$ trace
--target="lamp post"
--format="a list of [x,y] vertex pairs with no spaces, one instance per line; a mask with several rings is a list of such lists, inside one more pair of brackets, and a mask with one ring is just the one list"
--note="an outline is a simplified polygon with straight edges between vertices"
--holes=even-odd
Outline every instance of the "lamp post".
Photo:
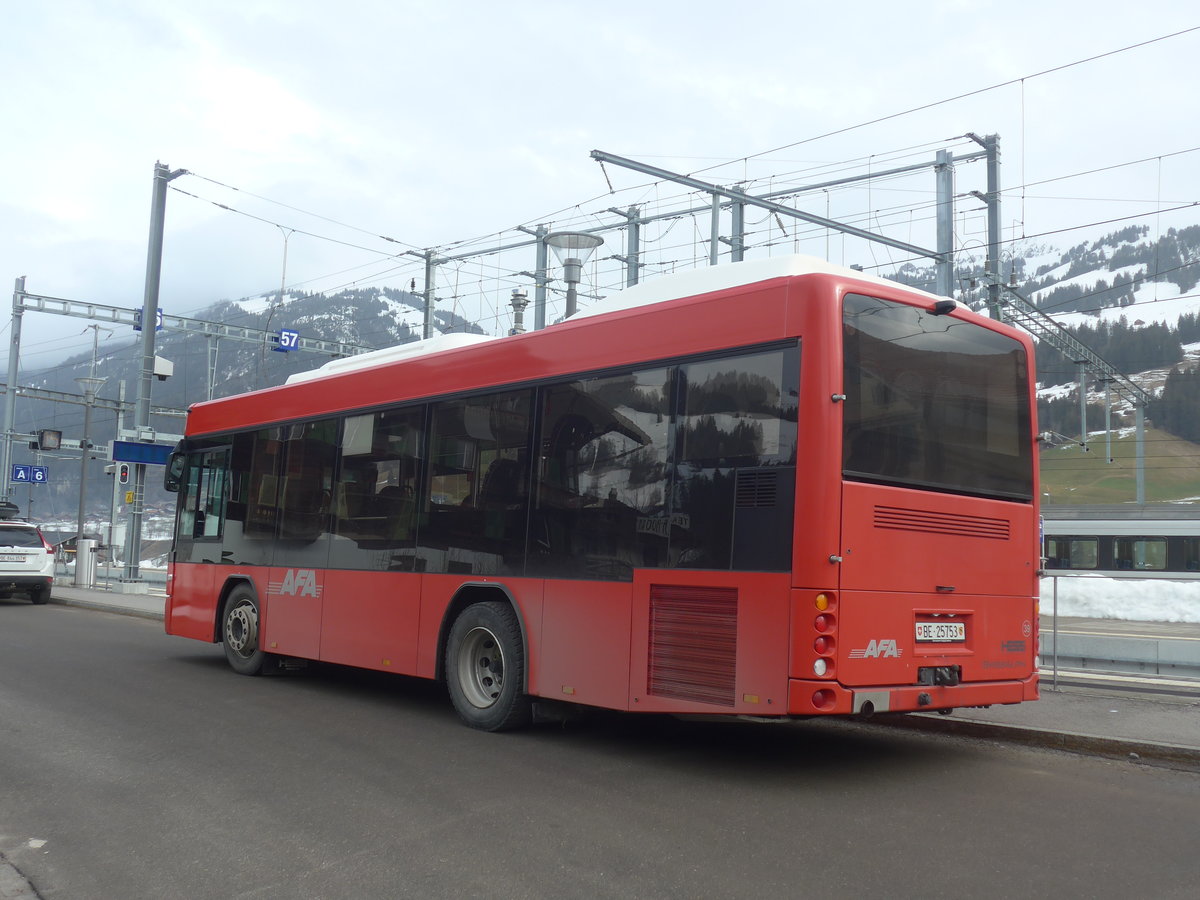
[[563,278],[567,285],[566,306],[565,317],[575,315],[577,299],[576,287],[581,279],[583,265],[595,249],[603,243],[603,239],[597,235],[585,232],[554,232],[545,237],[545,243],[554,250],[555,254],[563,268]]

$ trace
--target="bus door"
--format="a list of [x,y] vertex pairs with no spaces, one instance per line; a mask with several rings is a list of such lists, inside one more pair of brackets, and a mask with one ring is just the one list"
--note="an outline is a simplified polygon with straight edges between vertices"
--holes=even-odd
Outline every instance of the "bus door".
[[426,562],[416,551],[418,503],[424,460],[425,407],[410,407],[348,416],[344,421],[333,507],[333,536],[325,578],[321,638],[321,657],[324,661],[415,674],[422,577]]
[[276,504],[276,537],[263,604],[263,648],[271,653],[319,658],[325,575],[330,548],[330,524],[338,439],[338,421],[333,419],[284,427],[280,467],[275,486]]

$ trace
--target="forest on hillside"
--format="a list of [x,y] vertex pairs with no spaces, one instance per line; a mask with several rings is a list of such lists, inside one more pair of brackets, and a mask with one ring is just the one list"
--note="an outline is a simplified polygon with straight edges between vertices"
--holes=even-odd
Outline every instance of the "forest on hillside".
[[[1134,291],[1145,283],[1157,281],[1176,285],[1181,293],[1192,291],[1200,282],[1200,268],[1197,257],[1200,246],[1200,225],[1178,229],[1172,228],[1155,240],[1148,240],[1149,226],[1131,226],[1088,244],[1080,244],[1063,253],[1056,263],[1042,265],[1022,287],[1022,294],[1037,297],[1037,305],[1044,311],[1055,314],[1074,312],[1096,312],[1103,308],[1128,306],[1134,303]],[[1095,282],[1071,283],[1073,279],[1098,272],[1109,273],[1111,277],[1101,276]]]
[[[1147,414],[1158,427],[1186,440],[1200,441],[1200,370],[1178,366],[1184,359],[1183,346],[1200,342],[1200,316],[1186,313],[1175,328],[1158,323],[1136,327],[1125,322],[1088,324],[1066,330],[1122,372],[1133,374],[1153,369],[1170,368],[1161,395],[1147,408]],[[1078,397],[1069,397],[1039,401],[1039,425],[1042,430],[1074,435],[1081,425]],[[1065,384],[1077,379],[1077,365],[1052,347],[1040,343],[1037,350],[1038,381],[1043,385]],[[1091,431],[1104,429],[1104,408],[1097,404],[1087,406],[1087,429]],[[1117,416],[1112,424],[1125,424]]]

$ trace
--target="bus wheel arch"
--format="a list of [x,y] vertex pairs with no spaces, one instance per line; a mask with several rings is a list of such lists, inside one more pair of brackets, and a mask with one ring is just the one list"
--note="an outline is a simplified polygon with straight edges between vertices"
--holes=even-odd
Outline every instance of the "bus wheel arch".
[[254,592],[255,588],[251,578],[243,576],[228,577],[222,585],[214,608],[212,624],[213,628],[211,642],[220,644],[223,640],[224,618],[225,606],[231,593],[239,587],[245,587]]
[[261,608],[256,590],[251,582],[241,579],[231,579],[223,588],[216,628],[217,637],[223,645],[227,661],[235,672],[245,675],[258,675],[262,673],[269,656],[261,647]]
[[438,676],[446,682],[448,693],[459,717],[469,726],[488,731],[500,731],[524,726],[532,720],[532,701],[528,694],[528,660],[526,632],[520,613],[507,591],[495,585],[468,585],[460,589],[447,609],[439,638]]

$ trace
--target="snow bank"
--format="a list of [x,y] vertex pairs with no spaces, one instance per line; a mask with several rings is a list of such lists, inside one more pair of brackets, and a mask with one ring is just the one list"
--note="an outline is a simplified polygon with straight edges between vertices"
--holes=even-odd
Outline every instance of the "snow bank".
[[1054,585],[1057,580],[1057,611],[1060,616],[1123,620],[1200,623],[1200,580],[1184,579],[1145,579],[1109,578],[1097,575],[1083,574],[1042,578],[1041,586],[1041,613],[1049,616],[1054,610]]

